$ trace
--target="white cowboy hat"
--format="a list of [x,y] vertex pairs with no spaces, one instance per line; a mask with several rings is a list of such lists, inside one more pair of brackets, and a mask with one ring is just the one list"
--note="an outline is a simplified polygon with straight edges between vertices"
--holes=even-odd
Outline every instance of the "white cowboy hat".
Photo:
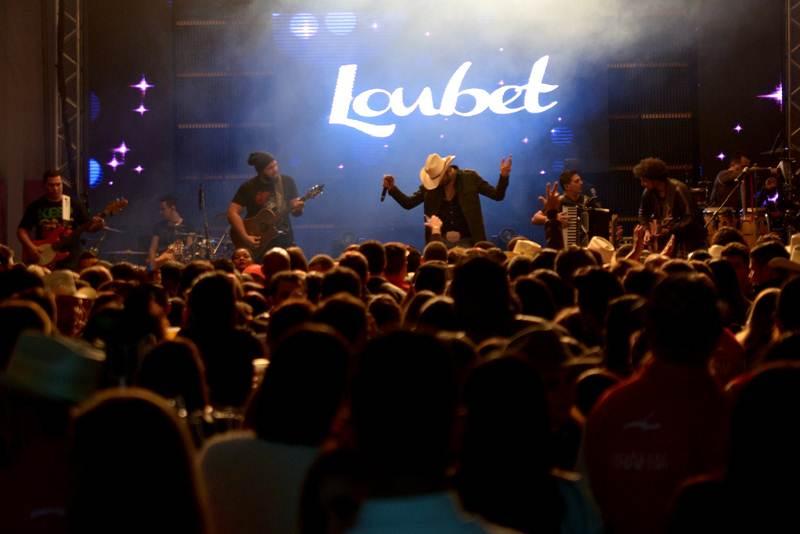
[[593,236],[590,241],[587,248],[590,250],[600,253],[604,263],[609,263],[612,261],[615,248],[611,242],[604,238],[599,236]]
[[722,245],[714,244],[715,245],[711,245],[708,249],[709,255],[710,255],[712,259],[717,260],[721,258],[722,251],[724,247]]
[[93,288],[87,287],[77,288],[75,280],[76,276],[74,273],[68,270],[57,270],[45,276],[44,281],[45,289],[49,290],[54,296],[66,296],[92,300],[97,298],[97,294]]
[[532,257],[536,256],[542,249],[541,245],[533,241],[525,239],[519,239],[515,244],[512,254],[515,255],[521,255],[525,256]]
[[800,233],[794,233],[790,238],[789,244],[785,247],[790,256],[793,252],[794,248],[800,246]]
[[454,155],[449,155],[444,158],[437,153],[432,153],[427,156],[424,167],[420,170],[420,179],[424,188],[431,190],[437,188],[445,172],[455,157]]

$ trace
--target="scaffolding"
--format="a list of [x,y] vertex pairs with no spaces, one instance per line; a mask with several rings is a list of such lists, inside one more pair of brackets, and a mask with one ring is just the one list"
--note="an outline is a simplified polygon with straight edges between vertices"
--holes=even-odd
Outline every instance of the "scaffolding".
[[83,165],[84,107],[82,65],[83,67],[82,26],[82,8],[83,0],[56,0],[54,4],[57,36],[56,45],[57,90],[53,96],[55,115],[53,123],[55,136],[53,145],[54,151],[53,157],[57,167],[73,182],[73,191],[79,198],[85,195]]

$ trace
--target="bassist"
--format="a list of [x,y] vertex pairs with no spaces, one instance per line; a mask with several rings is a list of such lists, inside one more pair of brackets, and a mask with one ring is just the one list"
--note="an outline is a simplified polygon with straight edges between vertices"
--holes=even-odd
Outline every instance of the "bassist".
[[[103,219],[99,217],[90,218],[83,204],[63,192],[64,183],[60,172],[56,170],[47,170],[42,177],[45,187],[45,194],[28,205],[18,226],[17,235],[23,247],[23,255],[28,264],[39,262],[42,248],[36,241],[56,239],[70,234],[75,227],[91,221],[87,230],[93,232],[102,229],[104,225]],[[80,250],[80,242],[76,240],[68,251],[70,255],[57,264],[57,268],[71,268],[77,266]]]
[[[227,216],[232,232],[242,244],[246,244],[258,262],[262,253],[276,246],[285,248],[294,244],[292,226],[289,215],[298,216],[302,214],[305,202],[299,198],[294,178],[280,173],[278,162],[272,154],[260,152],[256,152],[249,155],[248,164],[255,168],[257,175],[240,186],[229,206]],[[262,236],[247,234],[241,210],[246,209],[246,218],[253,217],[266,207],[275,214],[275,236],[267,241]]]

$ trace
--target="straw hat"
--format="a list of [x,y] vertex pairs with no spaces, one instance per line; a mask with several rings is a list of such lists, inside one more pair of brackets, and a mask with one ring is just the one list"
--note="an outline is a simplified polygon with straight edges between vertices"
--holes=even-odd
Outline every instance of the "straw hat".
[[542,247],[541,245],[533,241],[525,239],[520,239],[516,241],[512,254],[513,256],[517,256],[521,255],[523,256],[534,257],[541,251]]
[[587,248],[593,251],[599,252],[603,260],[603,263],[609,263],[612,261],[615,248],[611,242],[604,238],[599,236],[593,236],[590,241]]
[[75,280],[75,275],[72,271],[66,270],[57,270],[45,276],[44,279],[45,288],[51,292],[55,296],[63,296],[74,297],[84,299],[96,299],[97,295],[96,291],[92,288],[88,287],[77,288]]

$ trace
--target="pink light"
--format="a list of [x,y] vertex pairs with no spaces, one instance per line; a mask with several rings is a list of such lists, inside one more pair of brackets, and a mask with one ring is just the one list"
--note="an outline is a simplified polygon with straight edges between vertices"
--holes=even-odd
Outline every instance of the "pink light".
[[113,181],[109,181],[108,184],[109,186],[113,186],[114,182]]
[[139,89],[142,93],[144,95],[148,89],[155,87],[154,85],[148,83],[144,75],[143,75],[140,82],[138,84],[132,85],[130,87]]
[[113,151],[122,155],[123,160],[125,156],[130,150],[126,145],[124,141],[123,141],[120,146],[114,149]]
[[767,94],[758,95],[757,98],[770,99],[774,101],[780,105],[782,110],[783,98],[783,91],[782,84],[779,84],[776,88],[774,92]]
[[139,165],[133,169],[136,172],[140,174],[143,172],[143,167],[140,165]]
[[732,129],[738,134],[739,132],[740,134],[743,129],[741,125],[739,124],[738,124]]
[[721,152],[715,157],[721,161],[725,159],[726,155],[722,152]]
[[112,156],[112,160],[108,162],[108,165],[111,166],[114,171],[116,171],[117,167],[121,165],[122,165],[122,163],[116,159],[116,155]]
[[144,113],[149,111],[149,109],[145,108],[143,104],[140,104],[140,106],[132,111],[139,113],[141,117],[142,115],[143,117]]

